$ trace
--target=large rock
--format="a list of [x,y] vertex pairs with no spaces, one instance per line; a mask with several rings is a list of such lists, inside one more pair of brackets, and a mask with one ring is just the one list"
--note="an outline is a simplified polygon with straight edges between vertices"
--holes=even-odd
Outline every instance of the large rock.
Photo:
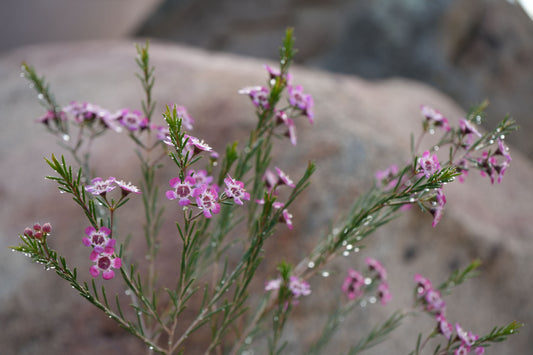
[[[71,44],[27,47],[12,52],[0,59],[0,105],[4,119],[0,143],[0,195],[2,199],[0,253],[0,321],[4,326],[0,336],[3,354],[115,354],[121,352],[145,354],[144,345],[126,334],[84,300],[52,272],[46,272],[20,255],[10,252],[6,247],[17,243],[17,234],[36,221],[51,221],[54,227],[53,246],[62,252],[87,280],[88,252],[80,241],[86,224],[71,200],[58,193],[53,183],[42,179],[51,173],[42,159],[54,152],[61,153],[43,127],[35,124],[34,119],[43,113],[35,94],[19,76],[20,62],[24,60],[35,66],[49,81],[58,101],[65,104],[72,100],[86,100],[113,110],[125,107],[138,108],[142,94],[135,75],[134,45],[127,42],[88,42]],[[313,293],[297,307],[295,320],[287,327],[288,353],[304,354],[306,346],[319,331],[327,313],[341,296],[339,289],[347,267],[362,267],[364,255],[381,259],[389,270],[393,300],[391,305],[367,307],[348,317],[333,346],[341,351],[396,308],[411,306],[412,276],[419,271],[438,283],[453,269],[466,266],[476,256],[484,260],[483,275],[458,289],[448,301],[448,318],[478,333],[489,332],[492,326],[517,319],[527,324],[533,323],[533,309],[529,307],[533,286],[526,281],[533,266],[529,204],[533,197],[533,166],[523,156],[513,151],[513,162],[501,185],[491,186],[488,180],[473,175],[466,184],[452,184],[446,187],[448,201],[444,217],[436,229],[431,229],[431,217],[412,211],[378,231],[367,241],[365,250],[328,267],[331,277],[311,279]],[[409,133],[420,128],[419,104],[429,104],[444,112],[455,123],[464,113],[451,99],[423,84],[406,80],[391,80],[374,82],[297,67],[293,71],[294,80],[315,96],[316,124],[310,127],[305,119],[297,122],[299,143],[294,149],[285,140],[277,143],[274,163],[295,177],[301,174],[308,160],[315,160],[319,166],[312,185],[292,211],[296,228],[293,233],[280,226],[280,234],[268,242],[266,263],[256,281],[256,285],[275,275],[274,263],[282,259],[297,262],[327,230],[327,221],[338,219],[344,209],[370,185],[374,171],[409,157]],[[151,55],[156,71],[155,99],[159,102],[156,117],[161,122],[160,112],[165,104],[178,103],[185,105],[197,122],[194,133],[222,152],[226,141],[245,138],[245,130],[253,126],[255,117],[249,99],[236,93],[241,87],[265,83],[266,74],[261,61],[174,46],[151,44]],[[138,183],[139,177],[133,146],[124,136],[110,134],[95,145],[94,163],[96,175],[121,177]],[[418,330],[434,326],[431,319],[420,318],[407,321],[387,342],[367,353],[372,354],[405,354],[414,347]],[[168,219],[162,232],[161,280],[171,280],[177,263],[174,223]],[[523,333],[494,347],[493,354],[527,354],[533,346],[526,327]],[[118,216],[124,236],[138,226],[134,212],[142,206],[138,197]],[[142,235],[133,234],[132,244],[142,268],[144,248]],[[190,341],[188,354],[202,351],[202,340]],[[174,173],[172,169],[161,170],[160,179],[164,184]],[[124,290],[114,281],[108,283],[111,289],[123,296]],[[173,209],[171,203],[165,202],[169,214]]]
[[[530,100],[533,90],[533,22],[516,2],[497,0],[474,0],[465,2],[460,0],[324,0],[302,1],[278,0],[267,4],[260,0],[242,0],[189,2],[166,0],[139,30],[137,34],[170,40],[210,49],[276,59],[278,40],[287,26],[294,27],[300,50],[298,60],[302,63],[337,72],[353,74],[364,78],[379,79],[399,76],[424,81],[449,95],[466,108],[487,98],[493,103],[488,109],[493,125],[510,112],[527,131],[533,129]],[[529,157],[533,157],[533,143],[526,134],[511,137],[511,142]]]

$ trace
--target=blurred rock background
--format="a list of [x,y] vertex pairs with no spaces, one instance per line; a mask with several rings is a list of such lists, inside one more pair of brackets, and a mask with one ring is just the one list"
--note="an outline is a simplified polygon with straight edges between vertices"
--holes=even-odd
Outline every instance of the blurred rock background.
[[[521,8],[503,1],[295,1],[204,1],[148,2],[96,1],[85,4],[55,0],[47,5],[5,1],[0,4],[1,47],[0,68],[0,112],[4,128],[0,132],[0,226],[0,322],[7,329],[0,333],[1,354],[114,354],[126,351],[132,354],[145,354],[144,346],[127,335],[73,293],[61,279],[7,250],[23,227],[47,217],[54,225],[58,236],[55,247],[64,251],[81,272],[89,267],[86,248],[81,246],[80,214],[42,176],[49,173],[42,159],[60,151],[43,129],[32,122],[43,113],[34,94],[18,76],[20,61],[27,60],[48,78],[59,101],[88,100],[108,108],[137,107],[141,93],[134,75],[134,36],[160,38],[152,45],[152,56],[157,68],[156,98],[160,106],[177,101],[187,107],[198,123],[195,131],[222,151],[221,136],[238,139],[251,124],[251,106],[247,99],[234,93],[239,87],[264,83],[263,61],[217,53],[221,51],[274,59],[286,26],[295,26],[299,62],[309,68],[294,68],[295,79],[316,97],[317,123],[311,128],[304,121],[298,123],[299,145],[295,150],[281,145],[277,153],[281,168],[296,166],[309,159],[316,159],[320,169],[305,200],[293,210],[299,233],[282,230],[278,238],[289,260],[297,260],[323,232],[325,224],[369,185],[372,172],[408,155],[408,134],[418,126],[420,103],[433,105],[456,122],[470,104],[487,98],[491,101],[489,126],[510,111],[523,128],[511,139],[513,163],[502,184],[491,189],[489,182],[474,175],[469,185],[449,186],[449,208],[437,230],[430,227],[430,217],[412,211],[374,236],[366,253],[382,259],[390,269],[393,289],[408,291],[414,273],[422,270],[430,277],[440,281],[452,268],[463,267],[476,256],[484,261],[483,275],[461,288],[451,301],[450,318],[473,330],[484,331],[517,318],[529,325],[533,322],[529,273],[533,270],[529,203],[533,198],[533,179],[531,131],[532,24]],[[360,257],[344,259],[329,270],[336,278],[313,280],[314,299],[300,305],[296,322],[286,330],[291,353],[302,354],[338,295],[332,292],[347,266],[361,266]],[[95,158],[102,176],[117,175],[137,182],[136,155],[108,154],[118,146],[129,148],[128,141],[116,136],[97,147]],[[410,292],[396,293],[391,306],[364,310],[348,321],[335,343],[342,350],[359,334],[396,308],[410,303]],[[406,354],[417,339],[410,327],[433,326],[432,321],[420,319],[401,328],[391,340],[368,354]],[[522,334],[494,348],[492,354],[528,354],[533,346],[527,327]],[[162,265],[172,268],[176,259],[170,249],[162,254]],[[200,51],[167,43],[171,41],[207,49]],[[136,226],[132,216],[124,216],[123,226]],[[264,270],[262,276],[271,278],[275,270]],[[164,172],[161,178],[164,182],[173,172]],[[194,340],[188,350],[195,354]],[[164,232],[173,235],[172,225]],[[47,44],[17,47],[42,42]],[[54,44],[58,40],[71,43]]]

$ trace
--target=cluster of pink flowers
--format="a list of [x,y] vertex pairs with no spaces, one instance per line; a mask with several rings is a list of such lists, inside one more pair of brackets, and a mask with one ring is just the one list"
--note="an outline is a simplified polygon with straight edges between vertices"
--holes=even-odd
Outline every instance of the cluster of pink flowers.
[[220,189],[216,184],[212,184],[213,176],[208,176],[205,170],[194,171],[189,169],[189,174],[182,180],[178,177],[173,178],[169,181],[169,185],[174,189],[166,191],[166,197],[170,200],[178,200],[179,206],[187,206],[191,204],[191,199],[195,201],[195,205],[201,210],[206,218],[211,218],[213,214],[217,214],[220,210],[220,201],[230,198],[234,200],[236,204],[243,205],[243,200],[250,200],[250,194],[245,191],[243,182],[233,179],[229,174],[224,180],[226,186],[223,194],[219,196]]
[[34,238],[40,240],[44,238],[42,237],[47,237],[51,232],[52,228],[50,223],[46,223],[41,226],[39,223],[34,223],[33,228],[27,227],[26,227],[23,234],[27,237],[30,238]]
[[[299,303],[299,297],[311,294],[310,284],[304,280],[294,275],[290,276],[289,280],[286,286],[292,294],[292,304],[295,305]],[[279,290],[284,284],[282,277],[278,277],[265,283],[265,291]]]
[[379,282],[377,289],[377,294],[378,298],[383,305],[387,304],[392,298],[387,281],[387,274],[386,270],[378,260],[371,258],[366,258],[365,260],[371,273],[368,277],[366,277],[358,271],[353,269],[348,269],[348,275],[345,279],[342,286],[342,290],[348,298],[350,300],[354,300],[359,298],[364,295],[365,289],[373,283],[375,282]]
[[[275,169],[276,173],[274,173],[270,170],[267,169],[263,178],[267,191],[270,195],[274,196],[278,196],[278,188],[285,185],[292,188],[296,186],[287,174],[277,167]],[[293,229],[292,219],[293,217],[291,213],[285,208],[285,203],[276,201],[272,204],[275,209],[281,209],[282,213],[280,218],[280,222],[285,223],[289,229]],[[264,200],[263,199],[259,200],[255,201],[260,204],[264,204]]]
[[501,139],[497,139],[498,147],[496,151],[492,153],[488,151],[484,151],[482,154],[482,157],[477,160],[481,175],[489,177],[493,185],[496,177],[497,182],[501,184],[502,178],[512,159],[508,152],[508,148]]
[[[116,240],[111,237],[112,232],[109,228],[102,226],[98,228],[91,226],[86,228],[85,233],[87,236],[82,239],[82,243],[88,247],[92,247],[93,249],[89,257],[95,264],[89,269],[91,276],[96,277],[102,272],[102,276],[106,280],[112,279],[115,275],[113,269],[117,269],[121,267],[121,259],[115,253],[115,248]],[[131,193],[137,194],[141,193],[140,189],[130,183],[115,179],[114,177],[109,177],[105,180],[99,177],[92,179],[91,185],[85,186],[85,190],[95,196],[100,196],[107,202],[106,195],[117,187],[121,188],[121,199]]]
[[[440,333],[449,341],[453,339],[454,328],[445,316],[446,304],[444,300],[442,299],[441,294],[437,289],[433,288],[431,281],[419,274],[415,274],[414,280],[417,284],[415,292],[417,300],[422,306],[424,311],[433,315],[437,322],[437,331]],[[473,350],[476,355],[481,355],[485,353],[485,348],[481,346],[472,347],[479,338],[479,336],[469,331],[469,332],[464,331],[460,325],[456,322],[455,329],[456,336],[460,343],[453,355],[464,355],[468,354]]]
[[[311,95],[304,93],[301,85],[294,86],[290,84],[291,78],[290,73],[281,79],[288,83],[288,98],[289,108],[281,109],[272,108],[274,113],[275,121],[276,126],[283,126],[287,129],[284,134],[288,137],[294,146],[297,142],[296,131],[293,118],[303,115],[308,118],[310,123],[314,123],[314,101]],[[248,87],[238,90],[240,94],[248,95],[257,109],[263,111],[271,109],[270,96],[270,89],[264,86],[255,86],[253,87]],[[281,76],[280,72],[273,69],[267,65],[266,68],[270,76],[270,85],[275,84],[277,79]]]
[[116,240],[111,238],[111,230],[103,226],[98,229],[97,229],[92,226],[86,228],[85,233],[87,236],[82,239],[83,245],[90,247],[94,247],[89,257],[95,264],[89,268],[90,273],[93,277],[97,277],[101,271],[103,279],[107,280],[112,279],[115,275],[113,269],[117,269],[121,267],[121,259],[115,255],[115,248]]
[[126,182],[122,180],[118,180],[114,177],[109,177],[105,180],[99,177],[98,177],[91,180],[91,185],[85,186],[85,190],[93,195],[98,196],[104,196],[109,192],[113,191],[117,186],[121,189],[123,197],[130,193],[139,194],[141,193],[140,189],[129,182]]

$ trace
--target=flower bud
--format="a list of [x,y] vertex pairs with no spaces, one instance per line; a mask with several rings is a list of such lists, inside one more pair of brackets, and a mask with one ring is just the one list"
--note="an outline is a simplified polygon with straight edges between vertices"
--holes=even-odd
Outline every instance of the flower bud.
[[41,239],[43,235],[44,234],[40,231],[38,231],[34,233],[34,237],[37,239]]
[[32,236],[33,238],[33,233],[32,229],[31,229],[28,227],[26,227],[24,231],[24,235],[31,238]]
[[40,231],[42,227],[41,226],[39,223],[35,223],[37,224],[34,224],[33,229],[36,231]]
[[52,227],[50,223],[45,223],[42,227],[42,231],[45,233],[50,233],[52,229]]

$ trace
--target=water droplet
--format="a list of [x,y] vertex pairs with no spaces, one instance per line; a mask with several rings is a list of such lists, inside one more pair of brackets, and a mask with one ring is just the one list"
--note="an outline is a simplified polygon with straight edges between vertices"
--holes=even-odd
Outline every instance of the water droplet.
[[410,203],[413,203],[417,200],[413,197],[411,197],[409,200]]
[[25,73],[21,72],[20,75],[21,78],[24,78],[25,77]]
[[276,323],[279,319],[278,316],[274,316],[273,319]]
[[345,234],[347,234],[349,232],[348,228],[345,228],[343,232]]
[[352,250],[353,249],[353,245],[352,244],[348,244],[347,246],[346,244],[346,250]]
[[330,273],[327,271],[323,271],[321,274],[322,277],[326,277],[325,278],[330,276]]
[[500,139],[503,140],[505,139],[505,135],[503,133],[501,136],[500,134]]
[[61,194],[65,194],[66,192],[62,190],[60,190],[59,193]]
[[344,257],[345,256],[349,256],[350,254],[351,253],[347,250],[346,250],[342,253]]
[[332,232],[334,236],[338,235],[338,234],[340,230],[338,228],[334,228],[332,231]]
[[347,241],[345,239],[341,244],[343,245],[341,246],[346,246],[347,245]]
[[357,252],[356,253],[360,251],[360,248],[357,247],[353,249],[353,252]]
[[479,115],[478,114],[475,118],[475,120],[477,124],[481,123],[482,119],[483,118]]
[[248,345],[252,343],[252,339],[251,337],[247,337],[244,342]]
[[215,248],[217,245],[217,243],[215,242],[211,242],[211,247]]
[[274,78],[270,80],[270,85],[273,86],[275,85],[276,81]]
[[366,307],[367,303],[366,300],[362,300],[360,303],[360,307],[362,308]]
[[141,314],[143,313],[139,311],[137,314],[139,316],[143,315]]
[[153,346],[149,346],[149,350],[154,350],[154,347]]
[[430,130],[429,128],[429,133],[430,135],[434,135],[435,133],[435,131],[432,127]]
[[438,151],[440,147],[437,145],[436,144],[433,148],[434,151]]
[[70,141],[70,136],[68,134],[64,134],[62,137],[63,140],[67,142]]
[[489,144],[494,144],[494,140],[492,138],[490,141],[489,139]]
[[364,284],[366,285],[370,285],[372,283],[372,279],[368,277],[364,279]]
[[129,296],[132,295],[132,291],[129,289],[128,288],[125,292],[125,294]]
[[358,241],[359,241],[363,238],[360,236],[358,236],[355,238],[357,242]]
[[41,93],[39,93],[37,97],[38,97],[39,100],[43,100],[44,99],[44,95]]
[[371,216],[367,216],[363,221],[363,225],[365,225],[365,226],[369,224],[373,219],[373,217]]
[[216,166],[218,165],[218,162],[212,162],[214,163],[211,165]]
[[249,154],[251,151],[249,147],[245,147],[244,149],[244,153],[247,154]]
[[496,130],[496,132],[501,132],[501,128],[499,126]]
[[373,296],[369,298],[369,303],[373,304],[376,303],[377,300],[376,297]]
[[315,267],[315,263],[312,261],[310,261],[307,266],[311,269]]
[[34,88],[34,84],[32,83],[31,83],[28,85],[30,89],[33,89]]

